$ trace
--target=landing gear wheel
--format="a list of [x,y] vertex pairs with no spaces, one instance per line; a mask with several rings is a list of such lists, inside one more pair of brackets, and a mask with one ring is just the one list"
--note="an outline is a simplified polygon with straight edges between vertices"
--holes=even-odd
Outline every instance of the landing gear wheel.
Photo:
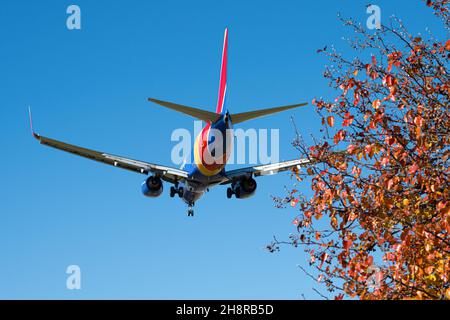
[[171,186],[170,191],[170,197],[173,198],[178,191],[174,188],[176,187]]
[[189,216],[193,217],[194,216],[194,212],[193,208],[189,208],[187,214]]
[[177,193],[180,199],[181,198],[183,197],[184,190],[183,187],[179,187],[177,191]]
[[230,199],[231,199],[233,194],[234,194],[233,190],[231,188],[227,188],[227,198]]

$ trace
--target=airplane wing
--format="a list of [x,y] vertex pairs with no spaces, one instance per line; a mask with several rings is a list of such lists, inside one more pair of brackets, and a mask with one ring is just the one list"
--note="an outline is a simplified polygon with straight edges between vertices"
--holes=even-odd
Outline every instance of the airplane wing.
[[83,157],[110,165],[120,168],[147,175],[151,172],[167,182],[174,183],[180,181],[184,181],[188,176],[187,172],[179,169],[168,167],[127,158],[106,153],[85,148],[63,142],[42,136],[34,132],[32,125],[31,112],[30,110],[30,122],[32,134],[41,144],[77,155]]
[[298,160],[293,160],[264,165],[255,166],[238,169],[225,172],[225,180],[220,184],[227,184],[232,182],[232,181],[244,176],[255,176],[255,177],[267,175],[272,175],[284,171],[295,169],[297,169],[310,163],[310,160],[306,159],[296,159]]

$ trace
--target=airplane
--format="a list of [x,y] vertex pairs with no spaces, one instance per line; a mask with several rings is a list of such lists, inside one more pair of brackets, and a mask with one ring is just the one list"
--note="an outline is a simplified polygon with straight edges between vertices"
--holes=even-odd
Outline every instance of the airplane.
[[233,124],[238,124],[256,118],[308,105],[305,103],[289,105],[234,114],[230,114],[225,102],[227,87],[228,37],[228,28],[225,28],[221,65],[218,98],[215,112],[208,111],[152,98],[147,99],[157,105],[177,111],[205,122],[206,124],[196,138],[192,152],[194,160],[181,169],[145,162],[81,147],[42,136],[34,131],[32,122],[31,109],[29,109],[29,119],[32,134],[41,144],[96,161],[149,176],[142,184],[141,188],[144,195],[148,197],[159,197],[163,191],[163,181],[172,184],[170,191],[170,197],[179,196],[188,206],[188,216],[194,216],[193,205],[207,191],[212,187],[218,185],[230,185],[227,189],[227,198],[232,198],[233,194],[237,199],[244,199],[254,195],[257,185],[254,177],[269,175],[284,171],[297,169],[308,164],[309,159],[299,159],[263,165],[258,165],[227,171],[225,167],[231,151],[233,139],[223,139],[223,149],[207,161],[206,156],[211,155],[211,147],[213,143],[211,135],[212,128],[226,135],[232,134]]

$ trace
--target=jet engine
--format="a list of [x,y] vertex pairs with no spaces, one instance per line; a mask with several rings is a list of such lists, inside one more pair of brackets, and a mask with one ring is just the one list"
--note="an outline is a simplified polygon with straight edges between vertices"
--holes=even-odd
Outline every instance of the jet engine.
[[239,199],[243,199],[251,197],[255,193],[257,186],[256,180],[250,177],[251,178],[243,178],[240,180],[233,183],[232,183],[231,187],[227,189],[227,198],[231,198],[233,194]]
[[163,191],[163,185],[162,181],[159,177],[153,176],[149,176],[142,184],[142,192],[145,196],[150,197],[156,197],[160,196]]

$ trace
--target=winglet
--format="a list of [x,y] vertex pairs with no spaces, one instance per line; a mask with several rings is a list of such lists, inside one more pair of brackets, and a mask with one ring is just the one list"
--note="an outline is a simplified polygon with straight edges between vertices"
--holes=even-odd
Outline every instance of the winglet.
[[39,140],[40,138],[40,136],[34,132],[33,126],[32,117],[31,107],[30,106],[28,107],[29,115],[30,129],[33,137]]

